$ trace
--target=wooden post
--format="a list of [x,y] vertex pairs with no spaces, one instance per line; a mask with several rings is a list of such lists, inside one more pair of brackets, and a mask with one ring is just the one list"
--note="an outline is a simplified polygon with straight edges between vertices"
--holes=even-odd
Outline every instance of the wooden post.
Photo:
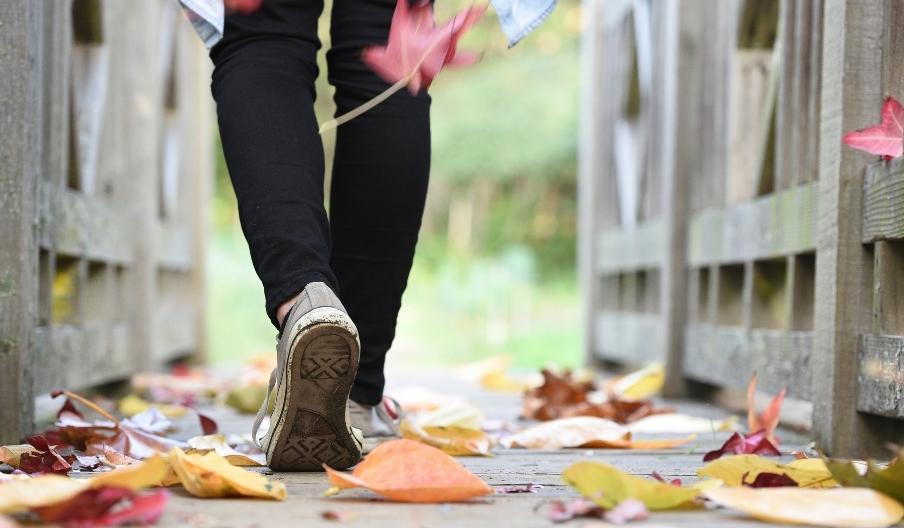
[[0,444],[18,443],[33,428],[33,393],[31,352],[33,332],[37,316],[38,253],[36,214],[37,185],[40,177],[42,124],[41,94],[42,34],[44,3],[33,0],[6,0],[0,4],[0,114],[0,245],[0,370],[3,378],[0,389]]
[[856,412],[859,335],[871,329],[873,257],[862,246],[862,178],[864,167],[874,158],[842,146],[841,137],[844,132],[878,121],[881,100],[883,18],[886,3],[869,0],[856,1],[826,0],[824,9],[819,171],[819,210],[817,232],[817,256],[814,348],[811,361],[812,367],[813,431],[819,446],[834,455],[861,456],[882,451],[874,442],[880,435],[875,434],[876,418]]
[[599,232],[597,214],[602,207],[600,178],[605,152],[602,137],[602,102],[598,87],[603,86],[601,52],[603,48],[604,34],[602,30],[603,7],[601,2],[586,0],[583,5],[587,22],[582,44],[583,76],[581,135],[582,144],[579,153],[578,195],[579,207],[579,229],[578,262],[583,304],[584,334],[584,347],[588,364],[595,361],[594,351],[597,331],[596,316],[600,308],[601,286],[597,270],[596,242]]

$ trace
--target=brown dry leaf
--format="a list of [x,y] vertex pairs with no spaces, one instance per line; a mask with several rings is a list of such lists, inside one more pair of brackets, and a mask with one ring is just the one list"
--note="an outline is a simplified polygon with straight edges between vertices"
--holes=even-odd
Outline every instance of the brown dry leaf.
[[103,456],[110,464],[118,466],[135,464],[139,462],[138,460],[123,454],[109,446],[103,444],[102,449],[102,454],[99,456]]
[[879,528],[894,525],[904,517],[904,506],[884,494],[865,488],[844,488],[822,489],[800,488],[755,488],[736,487],[705,490],[703,495],[714,503],[743,512],[759,520],[775,523],[801,524],[832,527],[841,526],[856,528]]
[[14,468],[19,468],[21,458],[23,454],[38,452],[35,448],[29,444],[19,444],[15,445],[9,445],[0,447],[0,462],[4,463]]
[[542,372],[544,380],[543,384],[525,392],[522,408],[522,414],[524,418],[544,421],[573,416],[593,416],[607,419],[624,424],[630,423],[651,415],[674,412],[672,408],[656,408],[650,401],[644,400],[622,399],[611,394],[606,400],[601,393],[595,393],[596,387],[592,381],[579,379],[566,369],[561,375],[545,369]]
[[268,479],[264,475],[231,465],[226,459],[214,452],[209,452],[203,455],[197,454],[186,454],[180,449],[173,449],[168,456],[171,466],[188,492],[199,497],[214,497],[243,496],[282,500],[287,496],[285,485],[281,482]]
[[403,420],[400,425],[400,432],[404,438],[417,441],[440,449],[451,456],[490,456],[490,439],[483,430],[453,426],[449,427],[422,427],[407,420]]
[[458,502],[493,493],[493,489],[450,456],[436,448],[406,439],[388,441],[377,447],[349,475],[325,466],[332,489],[326,493],[334,494],[344,489],[364,487],[392,501],[425,503]]

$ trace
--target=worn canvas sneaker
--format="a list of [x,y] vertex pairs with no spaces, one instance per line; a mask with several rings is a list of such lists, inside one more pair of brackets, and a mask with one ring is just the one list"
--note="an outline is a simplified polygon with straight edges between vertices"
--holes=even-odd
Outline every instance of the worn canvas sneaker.
[[392,398],[384,396],[381,402],[376,405],[364,405],[349,399],[348,403],[349,413],[352,426],[363,433],[363,453],[368,453],[381,443],[400,436],[400,424],[403,417],[403,412],[400,404]]
[[271,374],[268,394],[254,422],[252,436],[265,453],[268,466],[275,471],[321,471],[323,463],[340,470],[351,467],[361,459],[363,434],[352,427],[347,408],[348,397],[358,367],[360,346],[357,330],[341,303],[330,288],[324,283],[312,283],[306,287],[287,316],[277,348],[277,367]]

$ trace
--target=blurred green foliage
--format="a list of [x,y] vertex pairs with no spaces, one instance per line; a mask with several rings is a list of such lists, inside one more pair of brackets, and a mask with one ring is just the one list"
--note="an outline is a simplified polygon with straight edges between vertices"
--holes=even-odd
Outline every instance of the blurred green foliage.
[[[394,354],[426,361],[462,361],[499,353],[511,354],[521,366],[536,367],[551,362],[572,367],[580,362],[580,326],[575,273],[576,161],[578,121],[580,1],[563,0],[546,23],[510,50],[492,9],[460,43],[460,48],[482,52],[482,61],[471,68],[445,70],[433,84],[431,188],[414,269],[403,304]],[[211,357],[217,360],[235,360],[272,349],[274,332],[263,312],[263,294],[254,276],[238,224],[234,197],[220,153],[212,212],[215,231],[210,256]],[[321,121],[331,117],[334,111],[322,53],[316,110]],[[469,2],[465,0],[441,0],[436,3],[437,20],[443,21]],[[334,134],[323,136],[329,174]],[[329,49],[327,15],[321,20],[320,37]]]

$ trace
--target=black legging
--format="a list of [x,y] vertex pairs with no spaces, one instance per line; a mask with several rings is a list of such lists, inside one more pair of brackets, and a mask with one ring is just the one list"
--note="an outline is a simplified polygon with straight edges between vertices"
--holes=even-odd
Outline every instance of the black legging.
[[[362,358],[351,396],[358,403],[375,404],[383,397],[385,355],[394,339],[396,322],[412,262],[426,197],[430,158],[429,96],[400,91],[372,110],[338,128],[331,188],[329,221],[324,206],[324,153],[314,112],[318,18],[323,8],[322,0],[266,0],[260,10],[249,15],[230,14],[226,19],[224,37],[210,52],[215,66],[212,85],[225,157],[238,202],[241,225],[249,246],[254,267],[264,287],[267,313],[276,325],[276,309],[301,291],[310,282],[323,281],[335,290],[359,329],[362,345]],[[396,0],[334,0],[331,18],[332,47],[327,54],[329,80],[334,87],[337,116],[352,110],[389,86],[360,61],[361,51],[368,45],[385,44]]]

